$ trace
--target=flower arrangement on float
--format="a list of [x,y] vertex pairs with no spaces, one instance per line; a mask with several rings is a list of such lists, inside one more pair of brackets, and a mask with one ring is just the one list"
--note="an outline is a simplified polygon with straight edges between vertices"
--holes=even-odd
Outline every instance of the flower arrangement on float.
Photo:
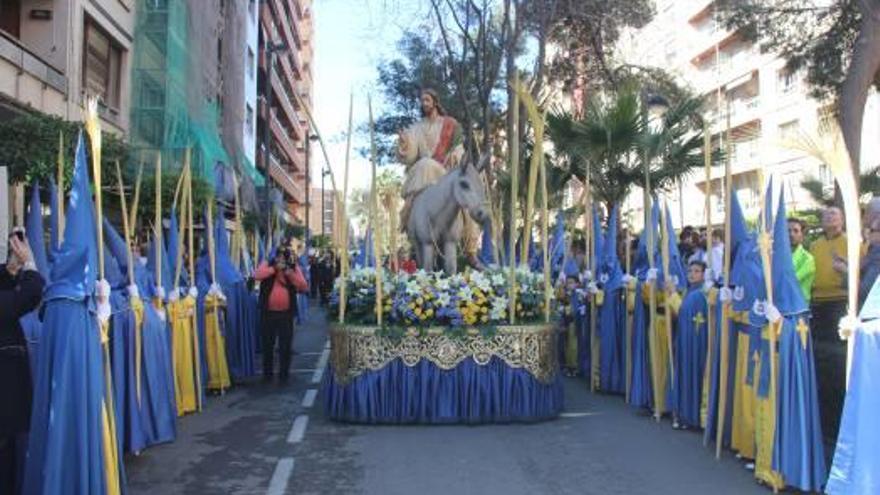
[[[452,275],[421,270],[411,274],[403,273],[397,274],[381,271],[383,328],[445,328],[450,330],[478,327],[489,328],[509,322],[510,298],[507,270],[499,267],[480,271],[471,270]],[[376,308],[376,272],[374,268],[358,268],[351,271],[345,279],[347,299],[345,323],[357,325],[377,325]],[[544,279],[540,273],[533,273],[524,267],[515,271],[516,281],[516,321],[521,324],[539,323],[544,317]],[[337,278],[330,300],[331,310],[337,310],[342,279]],[[551,304],[555,297],[551,294]]]

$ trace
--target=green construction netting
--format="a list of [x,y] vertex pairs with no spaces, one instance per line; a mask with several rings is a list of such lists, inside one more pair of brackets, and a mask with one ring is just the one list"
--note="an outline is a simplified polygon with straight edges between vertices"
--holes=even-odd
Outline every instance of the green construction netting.
[[162,153],[164,164],[173,169],[181,166],[186,148],[192,148],[193,173],[196,177],[208,181],[213,181],[215,164],[219,163],[230,165],[230,159],[219,136],[218,110],[209,95],[196,94],[200,85],[188,83],[198,80],[203,64],[215,62],[209,57],[201,57],[197,52],[197,45],[188,30],[188,9],[186,0],[137,0],[137,22],[133,49],[131,135],[132,148],[141,155],[144,150]]

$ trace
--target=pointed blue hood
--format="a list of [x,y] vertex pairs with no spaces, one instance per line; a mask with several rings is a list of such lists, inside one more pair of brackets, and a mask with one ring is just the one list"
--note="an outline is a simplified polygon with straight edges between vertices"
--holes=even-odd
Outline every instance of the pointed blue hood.
[[124,241],[117,231],[108,220],[105,216],[103,220],[105,247],[104,245],[105,278],[113,289],[125,288],[128,284],[127,271],[128,267],[127,254],[127,249]]
[[98,265],[98,255],[96,237],[96,224],[93,212],[93,204],[90,192],[88,165],[82,131],[77,143],[73,178],[65,220],[64,238],[51,270],[51,281],[44,293],[44,301],[62,298],[81,300],[89,298],[94,294]]
[[125,241],[105,216],[103,220],[104,232],[104,239],[107,248],[118,265],[118,270],[127,271],[128,267],[128,254]]
[[[148,277],[152,286],[156,285],[157,281],[155,278],[157,263],[157,256],[160,257],[162,265],[162,287],[167,295],[173,290],[173,278],[174,274],[165,249],[158,240],[155,230],[151,237],[151,241],[148,247],[148,256],[146,270],[149,275]],[[155,287],[148,287],[148,293],[153,297],[157,296]]]
[[601,273],[607,275],[608,279],[605,284],[605,288],[609,290],[613,290],[620,287],[623,274],[618,256],[617,248],[618,220],[618,208],[616,205],[612,211],[609,222],[604,244],[603,253],[603,257],[601,261]]
[[772,270],[773,292],[775,305],[783,315],[792,315],[806,312],[808,308],[799,285],[792,260],[792,253],[788,230],[786,211],[784,201],[780,200],[773,229]]
[[731,234],[732,258],[735,257],[739,244],[749,238],[749,230],[737,194],[731,194]]
[[42,208],[38,184],[35,181],[32,187],[31,199],[28,212],[26,228],[27,239],[32,251],[34,262],[39,272],[44,279],[48,279],[49,273],[49,265],[46,254],[42,217]]
[[565,257],[565,222],[563,213],[559,211],[556,217],[556,222],[552,239],[550,245],[550,256],[551,268],[553,272],[558,272],[560,269]]
[[640,279],[644,280],[647,271],[649,267],[649,260],[647,250],[647,235],[649,227],[653,233],[654,252],[652,254],[655,261],[655,267],[659,267],[660,263],[658,257],[659,238],[658,227],[660,222],[659,207],[656,199],[652,199],[651,225],[644,228],[639,237],[639,242],[633,269],[638,275]]
[[177,217],[176,208],[172,208],[170,213],[169,222],[169,227],[167,235],[165,239],[167,258],[169,262],[169,269],[172,275],[171,285],[174,285],[173,277],[176,272],[177,266],[178,254],[181,247],[178,233],[179,227]]
[[666,241],[669,254],[669,275],[676,278],[676,285],[681,291],[687,287],[687,278],[685,270],[685,266],[680,253],[668,206],[669,205],[665,205],[665,218],[667,237]]
[[597,208],[593,207],[592,215],[593,229],[593,240],[595,259],[595,265],[597,269],[600,267],[604,258],[604,236],[602,227]]
[[773,212],[773,177],[770,175],[765,193],[764,209],[761,213],[763,220],[763,224],[761,228],[768,232],[772,230],[774,225]]

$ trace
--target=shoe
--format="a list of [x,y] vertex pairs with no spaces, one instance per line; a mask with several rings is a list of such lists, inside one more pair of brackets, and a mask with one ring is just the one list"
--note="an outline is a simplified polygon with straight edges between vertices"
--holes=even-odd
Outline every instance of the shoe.
[[755,463],[753,462],[749,462],[744,465],[745,469],[750,471],[754,471],[755,469]]
[[678,421],[679,420],[673,420],[672,427],[675,431],[676,430],[682,429],[682,427]]

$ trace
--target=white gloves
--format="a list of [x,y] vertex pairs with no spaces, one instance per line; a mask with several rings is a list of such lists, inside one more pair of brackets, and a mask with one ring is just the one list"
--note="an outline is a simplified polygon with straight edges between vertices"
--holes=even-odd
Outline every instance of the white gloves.
[[96,297],[97,301],[96,310],[98,319],[103,323],[109,319],[112,313],[111,304],[110,306],[109,297],[111,292],[111,288],[108,281],[104,279],[99,279],[96,284]]
[[132,298],[140,298],[139,289],[136,285],[132,284],[127,287],[127,291],[131,299]]

